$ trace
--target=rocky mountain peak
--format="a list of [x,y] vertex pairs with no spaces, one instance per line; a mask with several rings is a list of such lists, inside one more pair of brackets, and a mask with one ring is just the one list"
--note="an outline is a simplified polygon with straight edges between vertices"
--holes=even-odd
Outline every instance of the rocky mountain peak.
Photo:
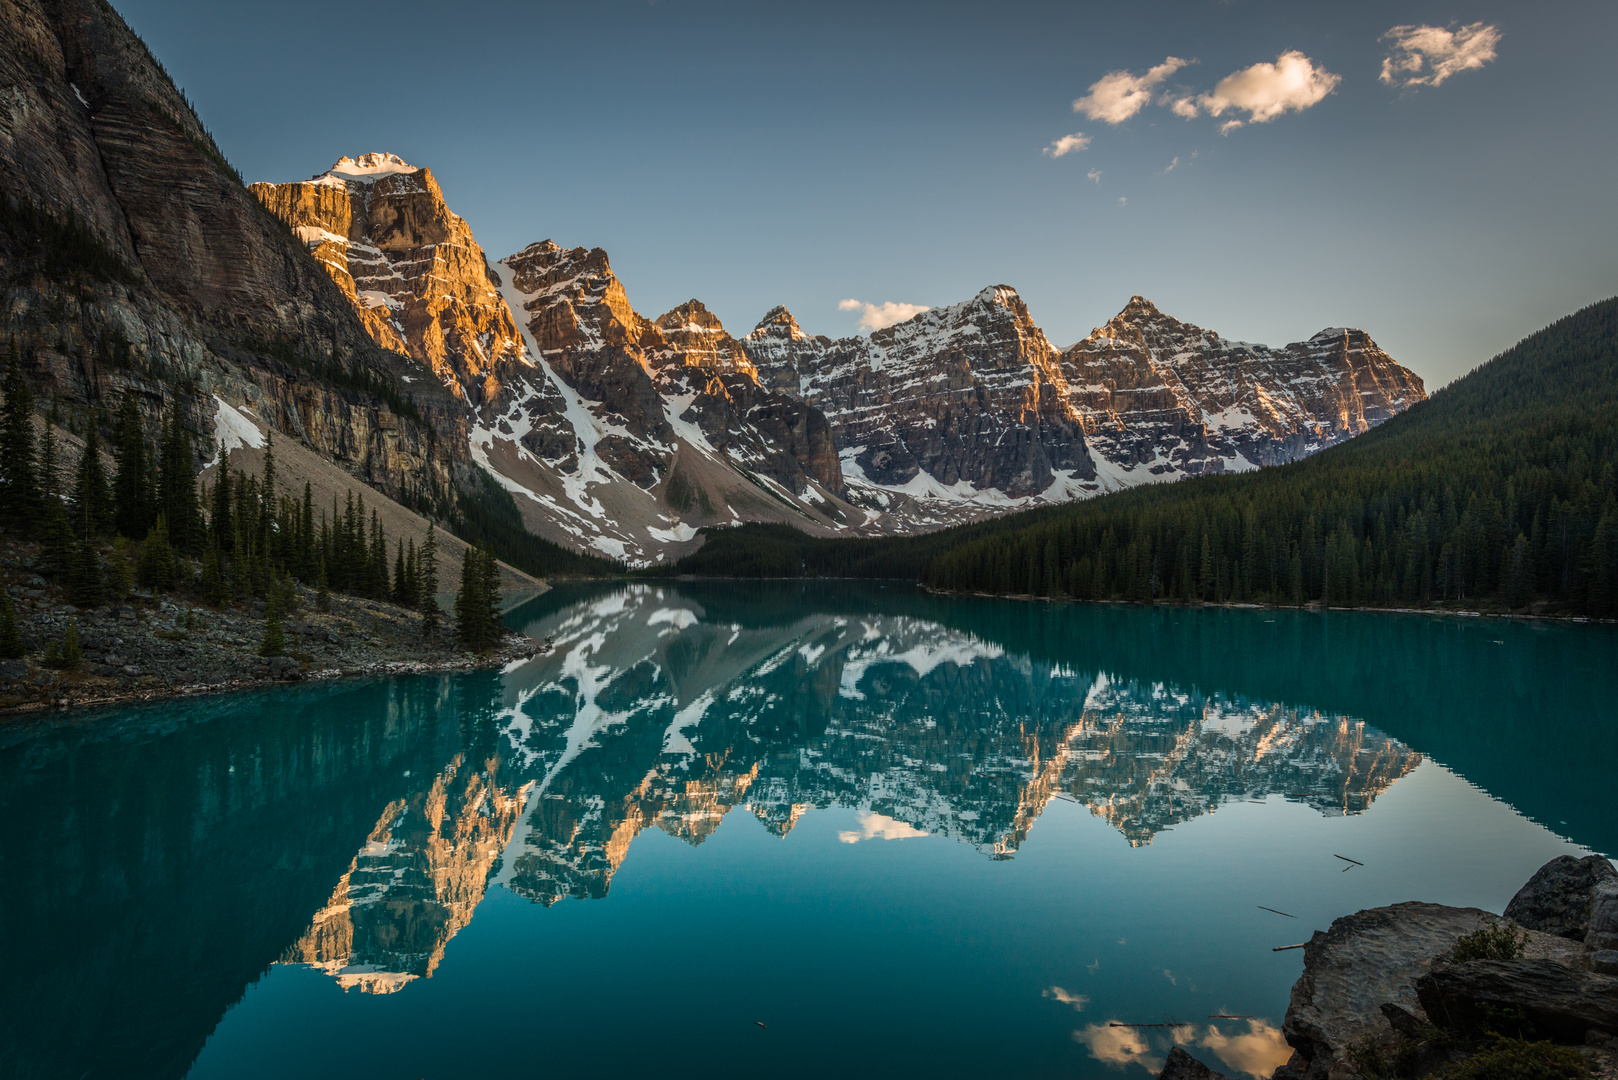
[[468,402],[478,406],[497,396],[506,378],[501,369],[521,362],[525,348],[483,252],[465,222],[450,211],[441,189],[426,168],[415,168],[392,153],[367,153],[355,158],[343,157],[327,172],[304,182],[251,185],[254,196],[292,228],[347,296],[377,344],[410,355],[430,369],[434,379]]
[[327,173],[371,182],[384,176],[415,173],[419,171],[394,154],[385,152],[374,152],[361,155],[357,158],[340,157]]
[[669,311],[654,321],[660,329],[698,333],[724,333],[721,321],[715,316],[698,300],[693,298]]
[[1329,330],[1283,348],[1233,341],[1164,313],[1137,295],[1116,317],[1063,354],[1061,361],[1091,444],[1127,478],[1139,470],[1155,480],[1289,462],[1366,430],[1425,396],[1420,379],[1396,363],[1361,331]]
[[671,363],[713,371],[740,372],[757,381],[756,369],[740,343],[725,331],[721,321],[698,300],[692,299],[659,317],[653,324],[659,332],[656,340],[649,336],[642,342],[648,353],[648,362],[655,367],[664,367]]
[[604,249],[564,248],[550,240],[534,244],[503,261],[513,272],[515,287],[529,298],[524,301],[530,329],[540,350],[547,351],[577,344],[590,346],[639,344],[646,321],[634,311]]
[[770,310],[758,323],[747,338],[749,342],[774,338],[796,341],[808,338],[791,313],[784,306],[778,305]]

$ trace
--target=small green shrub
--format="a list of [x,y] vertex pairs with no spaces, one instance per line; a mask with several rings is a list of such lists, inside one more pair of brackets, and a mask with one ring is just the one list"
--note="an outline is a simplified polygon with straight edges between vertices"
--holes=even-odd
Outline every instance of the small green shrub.
[[1556,1045],[1547,1041],[1532,1041],[1499,1037],[1462,1062],[1444,1071],[1442,1075],[1446,1080],[1590,1080],[1593,1074],[1584,1055],[1575,1048]]
[[1459,937],[1445,959],[1452,963],[1462,963],[1474,960],[1511,960],[1519,958],[1528,939],[1527,931],[1520,931],[1509,923],[1503,921]]

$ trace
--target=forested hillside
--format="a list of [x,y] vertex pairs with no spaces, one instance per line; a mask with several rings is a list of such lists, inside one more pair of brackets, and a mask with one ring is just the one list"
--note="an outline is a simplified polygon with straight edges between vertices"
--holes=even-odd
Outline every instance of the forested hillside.
[[913,577],[937,589],[1060,598],[1393,606],[1451,604],[1522,609],[1534,606],[1604,617],[1618,610],[1618,298],[1591,306],[1541,331],[1368,434],[1293,465],[1141,489],[923,537],[880,541],[812,541],[783,528],[716,531],[701,550],[675,567],[681,573],[771,576],[825,575]]

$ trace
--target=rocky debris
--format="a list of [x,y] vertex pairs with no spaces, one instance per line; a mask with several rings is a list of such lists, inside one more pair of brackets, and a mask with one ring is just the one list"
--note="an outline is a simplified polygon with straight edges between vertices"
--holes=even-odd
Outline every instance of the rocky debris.
[[1478,1035],[1501,1025],[1503,1015],[1526,1020],[1536,1037],[1566,1043],[1582,1044],[1590,1030],[1610,1036],[1618,1033],[1618,978],[1576,969],[1559,959],[1520,959],[1512,960],[1477,960],[1437,967],[1416,980],[1415,990],[1427,1017],[1440,1026]]
[[[1283,1027],[1284,1036],[1297,1053],[1276,1077],[1325,1080],[1353,1067],[1348,1054],[1358,1044],[1390,1037],[1390,1023],[1381,1006],[1390,1002],[1418,1020],[1428,1019],[1415,988],[1418,979],[1430,972],[1461,936],[1502,923],[1501,918],[1479,909],[1410,902],[1357,912],[1334,921],[1328,931],[1316,932],[1304,950],[1304,971],[1294,986]],[[1526,931],[1523,958],[1572,965],[1581,961],[1583,947],[1566,939],[1534,931]]]
[[1212,1069],[1177,1045],[1170,1049],[1164,1066],[1159,1075],[1159,1080],[1229,1080],[1225,1075]]
[[1592,951],[1589,962],[1593,970],[1610,975],[1618,975],[1618,883],[1609,882],[1601,885],[1592,896],[1590,926],[1585,942]]
[[[0,661],[0,713],[226,691],[267,683],[368,674],[424,672],[497,665],[547,649],[519,635],[508,636],[491,656],[475,656],[457,648],[449,624],[435,642],[424,641],[419,614],[389,603],[332,594],[329,612],[313,611],[314,592],[299,588],[300,610],[284,619],[285,656],[259,656],[265,626],[262,605],[218,610],[136,591],[122,603],[83,609],[54,602],[50,590],[12,585],[10,590],[21,633],[31,652],[25,659]],[[43,666],[45,647],[63,640],[71,623],[78,637],[83,659],[75,668],[59,669]]]
[[1550,861],[1538,870],[1506,906],[1504,916],[1524,927],[1582,942],[1590,930],[1593,899],[1598,888],[1605,884],[1618,885],[1618,872],[1607,858],[1596,854],[1582,858],[1564,855]]

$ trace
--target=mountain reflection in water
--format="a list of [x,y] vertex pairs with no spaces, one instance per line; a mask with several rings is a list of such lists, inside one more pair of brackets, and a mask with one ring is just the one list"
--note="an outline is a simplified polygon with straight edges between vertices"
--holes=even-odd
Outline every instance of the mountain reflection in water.
[[498,883],[540,904],[605,897],[636,836],[650,826],[700,845],[734,809],[745,809],[782,837],[809,808],[861,807],[864,834],[844,832],[842,839],[934,835],[960,840],[997,859],[1012,857],[1053,797],[1081,802],[1137,845],[1224,802],[1282,795],[1330,814],[1356,813],[1422,760],[1418,753],[1351,718],[1138,682],[1041,663],[937,622],[908,616],[812,614],[764,627],[710,618],[701,604],[667,587],[632,586],[564,609],[530,627],[530,633],[554,638],[554,652],[506,671],[493,748],[477,763],[460,753],[412,795],[389,803],[325,907],[283,960],[318,965],[348,987],[386,994],[436,969],[447,942],[469,919],[499,858]]
[[[23,1077],[185,1076],[227,1010],[277,965],[364,994],[420,994],[419,982],[457,967],[445,949],[497,892],[545,905],[606,896],[635,839],[649,828],[699,846],[738,808],[784,839],[811,809],[846,815],[844,844],[941,836],[980,852],[979,867],[1016,857],[1057,802],[1079,803],[1131,848],[1149,848],[1165,831],[1234,803],[1264,801],[1312,817],[1358,815],[1423,762],[1423,751],[1581,845],[1611,851],[1613,822],[1589,794],[1617,763],[1611,628],[1554,628],[1388,616],[1089,607],[947,600],[895,587],[679,584],[557,589],[512,618],[554,650],[500,673],[321,684],[0,727],[0,923],[11,951],[0,971],[0,1074]],[[1162,1038],[1085,1012],[1095,988],[1058,973],[1031,990],[1078,1023],[1070,1033],[1096,1063],[1151,1066],[1167,1047]],[[1272,1022],[1190,1025],[1176,1033],[1242,1073],[1284,1052]]]

